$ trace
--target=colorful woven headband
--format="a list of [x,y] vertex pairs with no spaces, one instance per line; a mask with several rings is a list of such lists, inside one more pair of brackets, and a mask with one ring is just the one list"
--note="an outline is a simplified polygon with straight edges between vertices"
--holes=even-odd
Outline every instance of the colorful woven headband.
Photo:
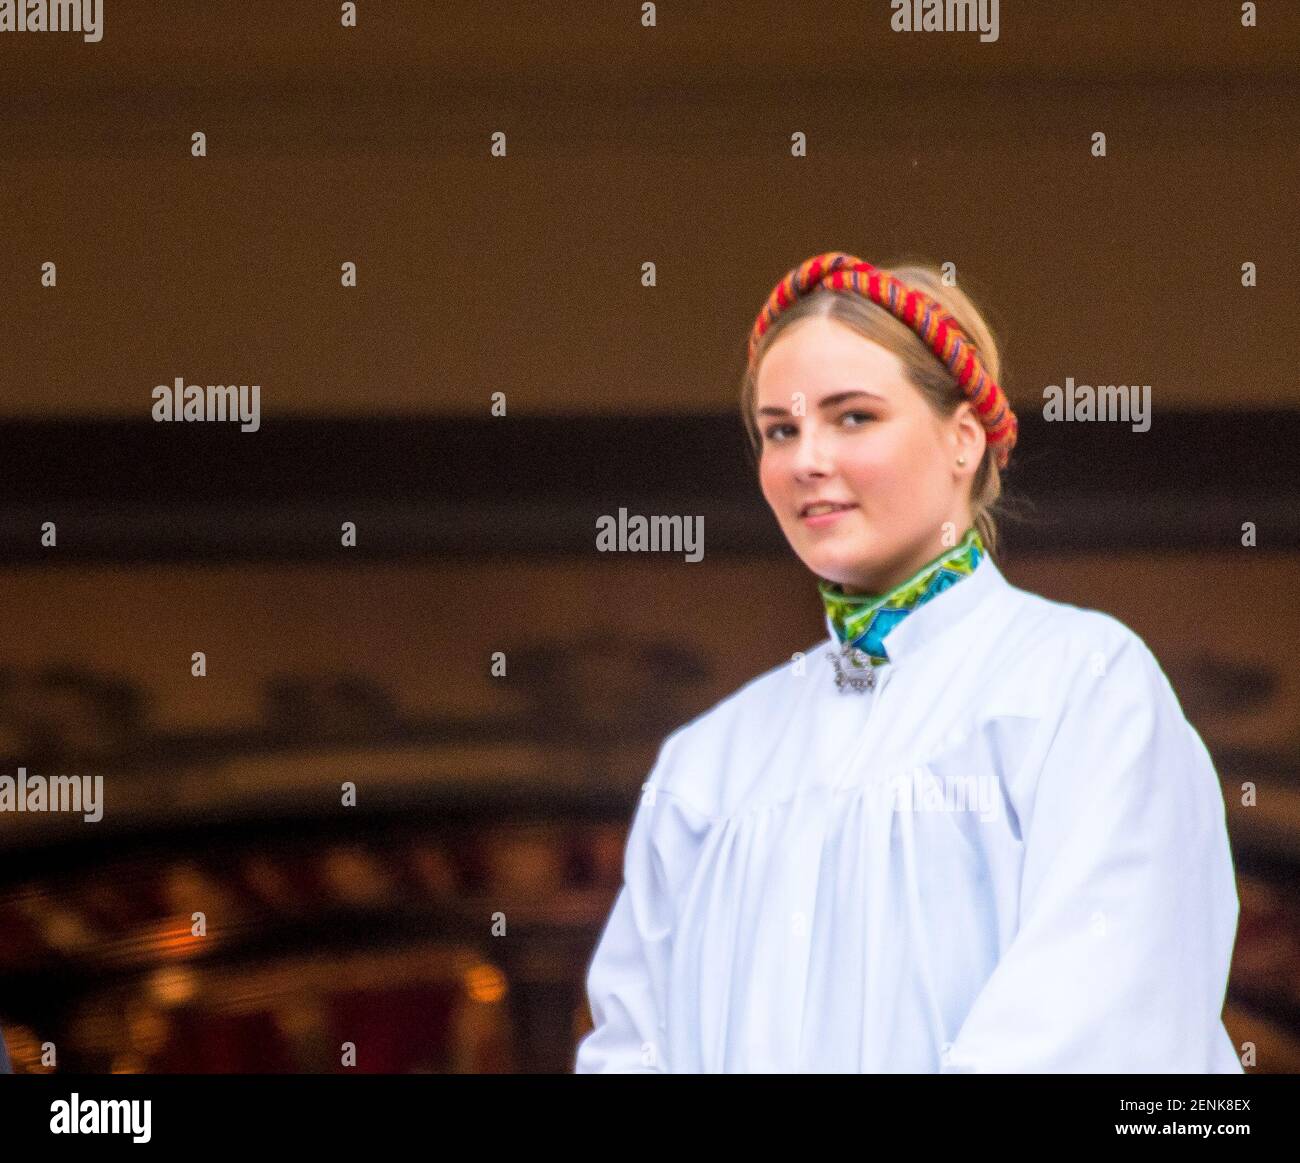
[[1018,434],[1018,422],[1004,393],[988,373],[973,344],[954,319],[936,300],[860,259],[843,252],[829,252],[812,257],[790,271],[775,287],[756,319],[749,341],[749,363],[752,368],[759,342],[778,315],[797,300],[822,286],[835,291],[855,291],[881,306],[912,329],[948,369],[979,415],[1000,468],[1005,468]]

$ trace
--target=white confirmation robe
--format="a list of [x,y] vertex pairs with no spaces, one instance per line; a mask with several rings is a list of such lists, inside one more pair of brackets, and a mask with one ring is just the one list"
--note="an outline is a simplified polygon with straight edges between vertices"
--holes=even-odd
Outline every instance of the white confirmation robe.
[[1010,585],[987,554],[973,573],[912,612],[884,640],[890,658],[871,693],[839,692],[826,654],[835,637],[752,681],[666,738],[639,801],[625,848],[624,881],[588,968],[587,987],[595,1027],[578,1046],[575,1072],[1134,1072],[1242,1073],[1221,1016],[1239,909],[1222,793],[1212,762],[1153,655],[1138,636],[1108,614],[1047,600]]

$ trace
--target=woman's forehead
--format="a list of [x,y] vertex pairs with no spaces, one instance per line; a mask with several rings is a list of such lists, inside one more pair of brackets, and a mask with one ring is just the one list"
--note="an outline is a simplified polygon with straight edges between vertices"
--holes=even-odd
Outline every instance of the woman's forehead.
[[873,341],[851,335],[852,342],[818,342],[817,335],[806,333],[802,336],[796,334],[781,337],[766,354],[759,367],[755,385],[755,396],[760,406],[770,398],[775,403],[799,391],[811,407],[825,398],[851,391],[871,392],[884,401],[893,400],[908,387],[902,364],[894,354]]
[[877,342],[833,319],[818,317],[799,320],[775,337],[761,361],[759,372],[772,368],[814,370],[846,366],[889,368],[898,366],[898,356]]

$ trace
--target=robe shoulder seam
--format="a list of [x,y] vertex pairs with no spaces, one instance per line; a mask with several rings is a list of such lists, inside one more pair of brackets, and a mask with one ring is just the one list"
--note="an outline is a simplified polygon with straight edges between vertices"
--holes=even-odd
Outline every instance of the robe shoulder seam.
[[701,808],[688,799],[677,792],[663,787],[657,787],[654,795],[674,800],[695,815],[712,824],[720,823],[728,817],[718,816]]

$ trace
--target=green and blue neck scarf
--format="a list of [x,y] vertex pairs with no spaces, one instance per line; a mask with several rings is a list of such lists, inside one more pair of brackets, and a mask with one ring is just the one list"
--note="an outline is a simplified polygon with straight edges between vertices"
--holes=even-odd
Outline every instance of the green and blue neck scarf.
[[828,617],[842,646],[854,647],[869,656],[872,666],[881,666],[889,661],[883,639],[909,614],[959,581],[973,573],[986,551],[977,529],[973,525],[958,544],[924,566],[917,573],[882,595],[848,595],[835,583],[820,580],[818,587]]

